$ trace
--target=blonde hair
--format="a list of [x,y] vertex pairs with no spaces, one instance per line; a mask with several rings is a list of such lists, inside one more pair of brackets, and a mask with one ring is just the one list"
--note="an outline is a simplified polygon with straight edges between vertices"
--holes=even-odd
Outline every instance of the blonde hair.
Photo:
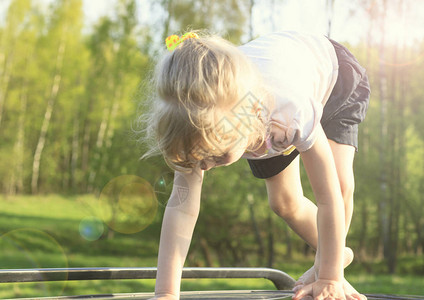
[[214,35],[208,35],[195,31],[201,37],[197,39],[191,38],[186,40],[173,51],[164,55],[157,65],[151,81],[153,89],[151,97],[144,104],[145,111],[139,118],[143,128],[141,141],[147,144],[148,150],[140,159],[162,154],[169,167],[177,171],[188,172],[195,164],[207,156],[223,154],[224,145],[233,147],[243,138],[247,138],[249,147],[258,147],[249,150],[254,151],[264,142],[266,134],[266,127],[258,112],[262,108],[266,108],[264,102],[268,97],[263,88],[257,72],[246,56],[235,46],[221,37]]

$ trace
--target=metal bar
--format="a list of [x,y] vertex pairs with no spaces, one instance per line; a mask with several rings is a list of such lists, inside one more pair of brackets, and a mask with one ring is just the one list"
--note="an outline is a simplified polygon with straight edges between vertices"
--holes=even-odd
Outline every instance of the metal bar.
[[182,278],[263,278],[272,281],[276,288],[279,290],[291,289],[294,286],[295,280],[285,272],[279,270],[268,268],[184,268]]
[[[74,280],[96,280],[119,279],[156,279],[156,268],[118,268],[54,268],[32,269],[0,269],[0,283],[15,282],[59,281]],[[267,268],[183,268],[182,278],[190,278],[194,279],[203,278],[263,278],[272,281],[277,289],[281,290],[293,288],[294,283],[294,279],[284,272],[275,269]]]

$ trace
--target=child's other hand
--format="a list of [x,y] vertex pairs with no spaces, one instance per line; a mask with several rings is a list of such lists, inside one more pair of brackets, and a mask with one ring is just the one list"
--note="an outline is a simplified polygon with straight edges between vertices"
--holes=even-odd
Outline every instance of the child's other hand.
[[[339,281],[331,280],[325,280],[319,279],[313,283],[307,285],[297,291],[293,297],[294,300],[307,299],[315,299],[319,300],[324,299],[346,299],[343,287],[343,283]],[[348,300],[356,298],[348,298]]]

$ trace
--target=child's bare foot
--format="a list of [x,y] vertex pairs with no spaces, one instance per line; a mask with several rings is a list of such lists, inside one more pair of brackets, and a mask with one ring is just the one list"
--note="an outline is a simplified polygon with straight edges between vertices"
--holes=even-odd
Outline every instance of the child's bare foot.
[[[305,285],[312,283],[316,280],[318,274],[318,270],[316,270],[315,266],[313,266],[308,270],[297,280],[293,289],[295,292],[299,289],[303,287]],[[346,247],[344,253],[344,268],[346,268],[353,261],[354,255],[352,250],[348,247]]]
[[314,282],[317,278],[317,274],[315,271],[315,266],[313,266],[309,269],[301,276],[299,278],[295,283],[293,290],[295,292],[296,292],[304,286]]

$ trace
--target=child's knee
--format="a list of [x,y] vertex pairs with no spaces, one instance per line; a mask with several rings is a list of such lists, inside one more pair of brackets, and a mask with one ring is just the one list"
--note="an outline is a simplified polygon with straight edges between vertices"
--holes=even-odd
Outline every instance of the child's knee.
[[269,204],[271,209],[279,216],[283,218],[288,218],[295,215],[299,208],[300,204],[300,200],[303,196],[298,195],[290,191],[283,191],[277,195],[269,195]]

